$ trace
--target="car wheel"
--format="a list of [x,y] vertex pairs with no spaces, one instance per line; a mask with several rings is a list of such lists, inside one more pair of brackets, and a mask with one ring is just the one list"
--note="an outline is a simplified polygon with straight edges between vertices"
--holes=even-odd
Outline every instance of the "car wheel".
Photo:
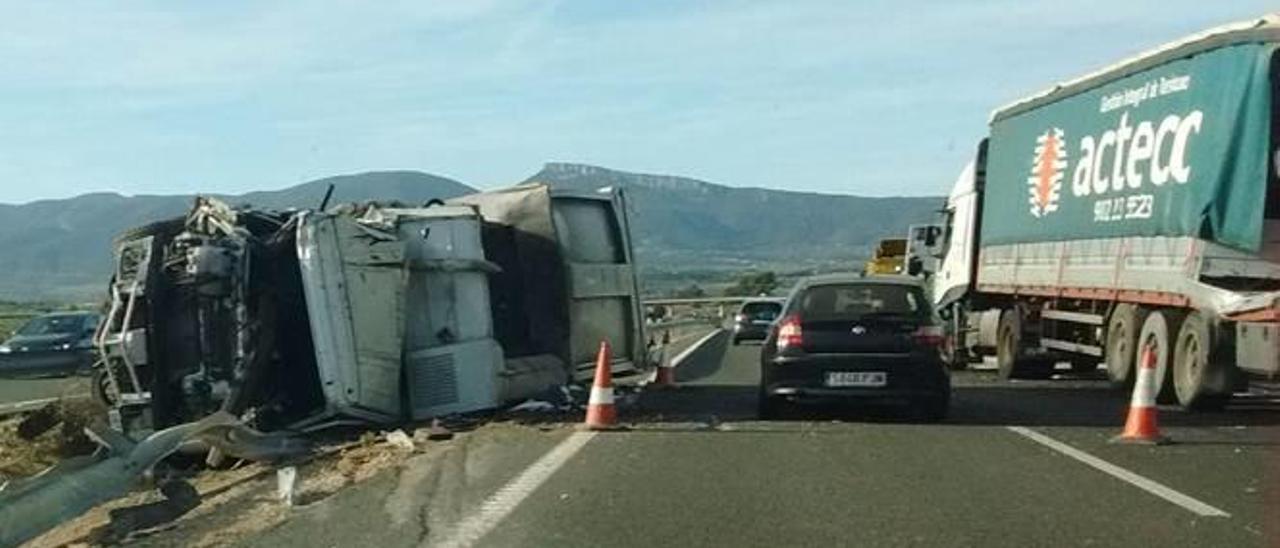
[[735,337],[731,339],[731,344],[735,346],[739,345],[741,340]]

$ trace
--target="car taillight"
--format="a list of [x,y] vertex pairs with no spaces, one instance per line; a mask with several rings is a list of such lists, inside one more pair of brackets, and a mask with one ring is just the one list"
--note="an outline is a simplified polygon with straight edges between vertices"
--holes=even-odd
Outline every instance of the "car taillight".
[[929,325],[919,327],[913,334],[913,340],[919,344],[930,346],[941,346],[945,340],[945,334],[942,327]]
[[799,316],[790,316],[783,319],[778,328],[777,345],[777,349],[782,349],[794,347],[799,347],[803,345],[803,332]]

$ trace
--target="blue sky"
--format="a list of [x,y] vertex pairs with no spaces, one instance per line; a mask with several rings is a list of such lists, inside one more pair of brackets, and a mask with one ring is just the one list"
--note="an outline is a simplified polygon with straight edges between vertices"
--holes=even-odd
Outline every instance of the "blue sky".
[[719,2],[617,1],[543,2],[469,0],[428,2],[42,2],[0,2],[0,202],[17,203],[105,190],[134,194],[243,191],[278,188],[329,175],[380,169],[415,169],[447,176],[484,188],[518,182],[550,160],[589,163],[625,170],[684,175],[731,185],[870,195],[942,195],[971,152],[993,108],[1048,85],[1212,25],[1259,16],[1273,7],[1264,1],[1145,0],[1141,1],[873,1]]

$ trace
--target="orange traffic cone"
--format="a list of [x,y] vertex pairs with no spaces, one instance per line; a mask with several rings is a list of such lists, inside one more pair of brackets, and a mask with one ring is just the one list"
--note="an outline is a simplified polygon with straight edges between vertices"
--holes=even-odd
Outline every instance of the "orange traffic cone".
[[1155,350],[1149,345],[1142,347],[1138,372],[1124,430],[1120,435],[1112,439],[1112,443],[1121,443],[1155,445],[1169,443],[1169,439],[1160,433],[1158,425],[1158,410],[1155,402],[1157,375]]
[[657,387],[666,387],[673,388],[676,386],[675,373],[675,369],[670,360],[668,349],[670,342],[669,330],[664,333],[661,347],[659,349],[658,365],[656,369],[653,385]]
[[611,354],[609,345],[607,341],[602,341],[597,360],[594,382],[590,392],[585,423],[586,428],[592,430],[607,430],[615,428],[617,420],[611,374]]

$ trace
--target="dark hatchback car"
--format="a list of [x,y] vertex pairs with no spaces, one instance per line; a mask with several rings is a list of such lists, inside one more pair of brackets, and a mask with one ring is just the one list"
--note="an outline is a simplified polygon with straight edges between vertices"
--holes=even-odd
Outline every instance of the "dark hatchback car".
[[100,318],[97,314],[86,312],[61,312],[41,315],[31,319],[16,331],[0,347],[0,376],[46,376],[74,374],[88,371],[93,363],[92,340]]
[[766,339],[774,321],[779,317],[784,303],[783,299],[761,298],[745,300],[734,317],[732,343],[736,345],[745,340],[762,340]]
[[950,376],[938,352],[944,335],[930,307],[920,280],[904,276],[829,275],[804,279],[798,283],[785,304],[781,319],[775,325],[762,347],[762,373],[759,402],[762,419],[777,416],[784,406],[793,403],[904,403],[921,418],[932,421],[945,419],[950,399]]

